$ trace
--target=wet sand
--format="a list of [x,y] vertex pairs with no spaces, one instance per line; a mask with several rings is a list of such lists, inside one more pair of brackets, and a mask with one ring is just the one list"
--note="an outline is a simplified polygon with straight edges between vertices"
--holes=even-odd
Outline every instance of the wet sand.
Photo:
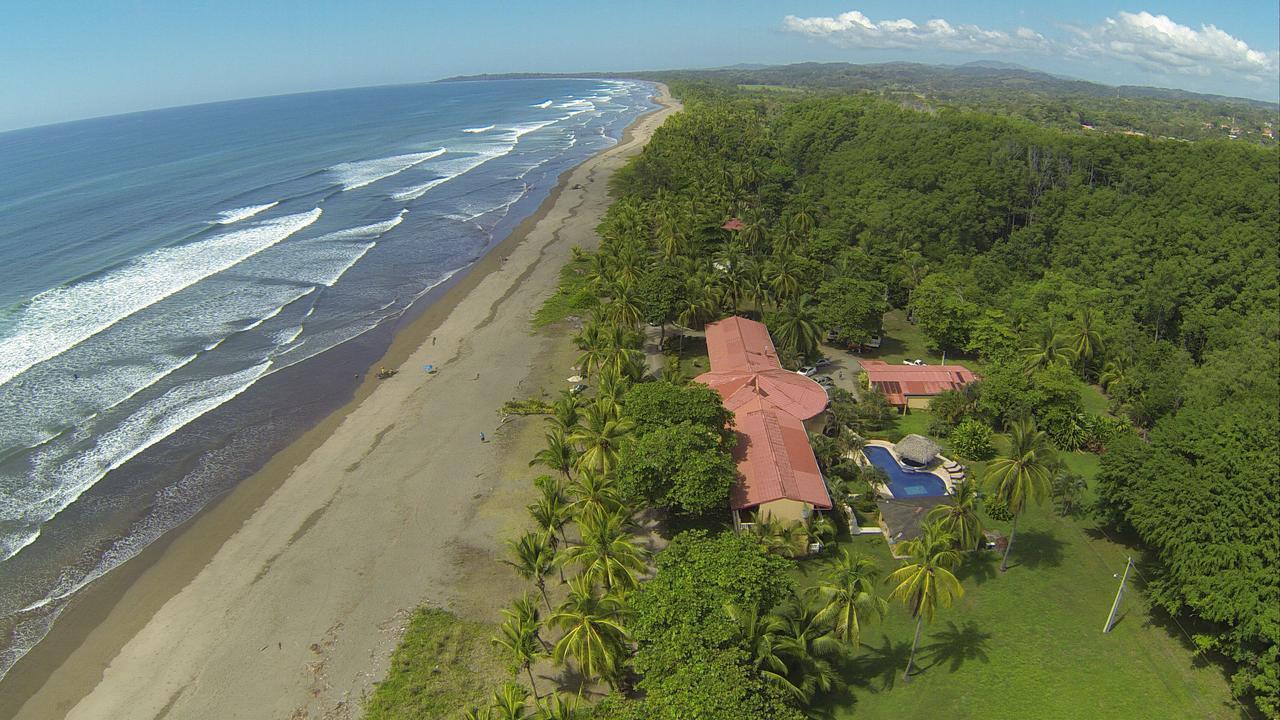
[[[23,718],[358,718],[361,699],[382,675],[410,611],[423,602],[487,620],[515,589],[511,579],[493,559],[524,520],[529,471],[524,466],[541,429],[528,419],[501,423],[498,410],[504,401],[561,388],[573,356],[555,333],[530,334],[530,316],[551,292],[573,246],[594,247],[596,226],[609,203],[606,181],[678,106],[661,87],[663,109],[639,118],[620,142],[566,173],[540,209],[398,335],[381,364],[400,371],[388,380],[367,379],[352,402],[302,436],[223,500],[77,596],[45,640],[14,667],[0,686],[0,716]],[[440,368],[434,375],[422,371],[428,362]]]

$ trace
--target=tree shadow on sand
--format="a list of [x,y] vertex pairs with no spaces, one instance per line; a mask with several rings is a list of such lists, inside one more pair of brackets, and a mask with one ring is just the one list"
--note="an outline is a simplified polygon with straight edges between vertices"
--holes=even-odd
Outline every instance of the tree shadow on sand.
[[949,620],[945,627],[931,634],[928,642],[920,647],[920,654],[930,660],[929,665],[922,670],[946,664],[949,672],[955,673],[966,662],[975,660],[985,664],[989,662],[986,646],[993,634],[981,630],[975,621],[968,620],[961,627]]
[[1025,566],[1029,568],[1050,567],[1059,567],[1063,560],[1063,549],[1066,543],[1058,539],[1053,532],[1031,529],[1018,532],[1010,555],[1010,568]]

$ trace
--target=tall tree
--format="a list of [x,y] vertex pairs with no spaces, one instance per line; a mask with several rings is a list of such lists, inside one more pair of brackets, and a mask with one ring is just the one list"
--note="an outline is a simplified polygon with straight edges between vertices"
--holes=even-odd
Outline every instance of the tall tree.
[[520,614],[513,614],[508,610],[503,610],[507,617],[499,627],[498,634],[491,638],[491,642],[505,654],[510,665],[517,672],[522,670],[526,672],[535,698],[539,696],[531,667],[542,655],[538,640],[538,625],[536,621],[530,622],[528,618]]
[[559,562],[581,568],[582,576],[593,582],[600,582],[607,591],[635,589],[638,575],[645,567],[645,551],[631,537],[625,512],[620,510],[612,512],[591,512],[580,517],[581,543],[571,545],[561,554]]
[[814,308],[810,297],[806,295],[789,299],[768,318],[770,329],[779,345],[801,357],[809,357],[816,353],[819,342],[819,335]]
[[847,548],[842,548],[833,565],[817,587],[823,605],[817,619],[833,623],[833,635],[856,649],[859,640],[861,628],[868,622],[881,619],[887,611],[888,602],[875,591],[879,570],[874,560],[864,556],[850,553]]
[[505,561],[515,569],[520,576],[535,583],[549,612],[551,608],[545,589],[545,576],[550,572],[554,555],[549,540],[542,533],[528,532],[516,540],[508,540],[507,544],[511,558]]
[[1009,428],[1009,445],[1007,451],[1000,454],[988,464],[984,480],[987,490],[993,498],[1005,505],[1013,517],[1013,523],[1000,568],[1002,572],[1007,570],[1009,555],[1014,542],[1018,517],[1030,501],[1040,502],[1049,494],[1051,449],[1048,439],[1044,432],[1036,429],[1034,422],[1028,419],[1022,419],[1011,424]]
[[920,537],[899,543],[897,551],[909,557],[906,564],[888,576],[887,581],[893,586],[889,596],[903,603],[917,622],[910,657],[902,678],[909,682],[923,623],[932,622],[938,608],[950,607],[953,601],[963,596],[963,588],[951,570],[959,564],[960,556],[954,547],[954,537],[935,523],[922,524]]
[[977,547],[979,540],[982,536],[983,528],[978,512],[978,488],[974,481],[964,481],[955,486],[951,502],[935,506],[928,514],[928,520],[938,522],[942,528],[954,536],[959,549],[966,552],[973,551]]
[[1070,326],[1068,340],[1068,348],[1079,365],[1082,378],[1086,375],[1091,365],[1104,349],[1100,329],[1101,319],[1098,313],[1092,308],[1085,308],[1075,313]]
[[616,466],[621,446],[629,435],[635,424],[628,418],[616,416],[612,409],[598,404],[593,404],[586,407],[577,427],[569,439],[581,448],[576,465],[579,471],[587,470],[598,473],[609,473]]
[[548,623],[559,628],[563,633],[554,646],[552,656],[556,663],[561,664],[572,657],[582,675],[589,679],[603,679],[615,688],[620,675],[628,635],[621,621],[625,606],[616,596],[608,594],[599,595],[594,584],[584,577],[570,579],[570,592],[568,598],[548,619]]
[[545,446],[535,454],[534,458],[529,462],[529,466],[541,465],[562,474],[567,479],[571,479],[571,471],[575,460],[572,445],[567,439],[562,429],[556,427],[544,434]]

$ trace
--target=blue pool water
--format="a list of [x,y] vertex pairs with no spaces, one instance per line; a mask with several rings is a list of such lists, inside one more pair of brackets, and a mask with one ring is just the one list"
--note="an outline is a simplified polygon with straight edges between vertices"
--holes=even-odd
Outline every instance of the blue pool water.
[[886,473],[889,478],[889,488],[896,498],[911,497],[942,496],[947,494],[946,488],[940,478],[930,472],[914,471],[901,467],[888,448],[872,445],[863,448],[863,452],[871,463]]

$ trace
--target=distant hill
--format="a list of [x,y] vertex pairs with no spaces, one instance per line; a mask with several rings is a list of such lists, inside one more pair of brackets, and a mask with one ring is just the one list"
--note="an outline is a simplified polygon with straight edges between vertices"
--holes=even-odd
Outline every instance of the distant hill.
[[1191,140],[1238,139],[1260,144],[1274,144],[1280,131],[1280,105],[1252,99],[1195,93],[1173,89],[1137,86],[1114,86],[1058,76],[1006,62],[985,60],[953,66],[898,62],[874,64],[808,63],[774,66],[743,64],[723,68],[667,71],[491,74],[453,77],[441,81],[561,77],[635,78],[669,82],[698,82],[758,92],[783,89],[872,94],[896,100],[905,105],[925,109],[948,107],[1022,118],[1047,127],[1076,132],[1101,131]]

